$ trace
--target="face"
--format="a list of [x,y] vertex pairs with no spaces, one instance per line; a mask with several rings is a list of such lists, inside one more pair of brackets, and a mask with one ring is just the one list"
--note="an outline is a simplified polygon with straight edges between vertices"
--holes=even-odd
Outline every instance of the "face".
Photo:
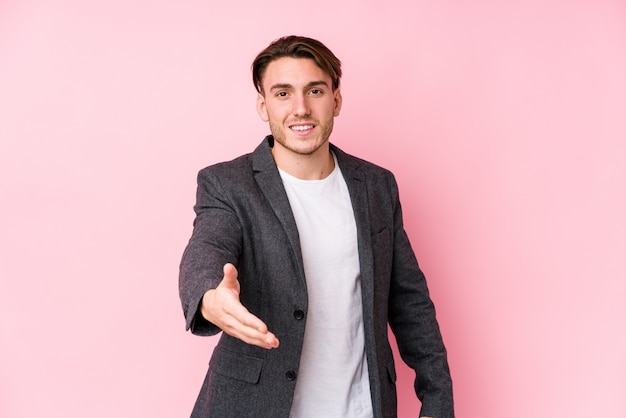
[[329,137],[332,131],[334,117],[339,115],[342,100],[339,89],[333,91],[331,78],[310,59],[285,57],[273,61],[268,65],[263,76],[263,94],[259,94],[257,100],[257,110],[262,119],[268,122],[275,141],[274,152],[291,153],[301,155],[311,155],[319,151],[327,150]]

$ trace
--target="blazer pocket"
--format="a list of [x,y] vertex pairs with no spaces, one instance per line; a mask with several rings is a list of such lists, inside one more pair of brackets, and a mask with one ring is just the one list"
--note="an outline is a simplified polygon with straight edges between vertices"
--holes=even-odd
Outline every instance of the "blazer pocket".
[[216,373],[226,377],[256,385],[259,381],[263,365],[263,359],[242,355],[221,349],[216,347],[209,364],[209,368]]
[[390,250],[391,248],[391,234],[389,228],[385,228],[371,235],[372,241],[372,245],[374,246],[375,250],[379,249]]

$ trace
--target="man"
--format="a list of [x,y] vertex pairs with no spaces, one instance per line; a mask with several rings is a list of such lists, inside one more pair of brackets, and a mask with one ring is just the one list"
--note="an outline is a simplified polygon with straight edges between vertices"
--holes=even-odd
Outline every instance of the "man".
[[191,417],[287,417],[336,418],[395,417],[397,413],[394,360],[388,340],[388,323],[394,332],[403,360],[416,371],[415,390],[422,403],[421,416],[442,418],[453,417],[452,387],[446,353],[425,281],[404,230],[397,186],[391,172],[349,155],[328,142],[335,118],[341,111],[340,62],[319,40],[290,36],[275,41],[257,56],[252,67],[259,116],[269,124],[272,135],[266,137],[253,153],[203,169],[199,174],[194,230],[181,262],[180,293],[188,329],[201,336],[223,332],[211,358],[208,372]]

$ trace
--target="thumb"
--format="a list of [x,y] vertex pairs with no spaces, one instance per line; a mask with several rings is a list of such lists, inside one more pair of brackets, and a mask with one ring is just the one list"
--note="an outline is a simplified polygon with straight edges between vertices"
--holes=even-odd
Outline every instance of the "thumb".
[[222,282],[222,284],[239,292],[239,284],[237,279],[238,275],[237,269],[232,263],[225,264],[223,269],[224,275]]

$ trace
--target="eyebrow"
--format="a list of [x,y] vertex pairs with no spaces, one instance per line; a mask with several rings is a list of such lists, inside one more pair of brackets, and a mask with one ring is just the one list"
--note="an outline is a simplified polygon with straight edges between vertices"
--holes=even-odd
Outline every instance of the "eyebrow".
[[[316,81],[312,81],[306,84],[305,89],[318,86],[324,86],[328,87],[328,83],[326,81],[322,80],[318,80]],[[291,89],[294,87],[290,84],[286,83],[278,83],[271,86],[270,91],[276,90],[279,89]]]

